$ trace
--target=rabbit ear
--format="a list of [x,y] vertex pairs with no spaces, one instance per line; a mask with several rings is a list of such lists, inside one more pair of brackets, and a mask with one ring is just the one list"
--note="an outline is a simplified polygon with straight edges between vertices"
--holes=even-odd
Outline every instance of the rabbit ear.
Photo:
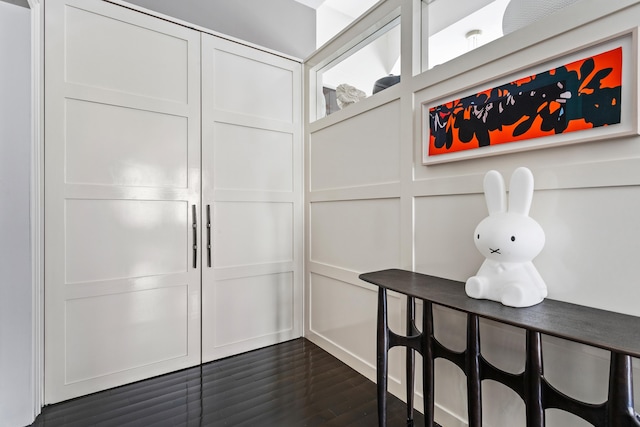
[[489,214],[492,214],[506,211],[506,206],[505,185],[504,180],[501,174],[495,170],[491,170],[485,175],[483,184],[484,186],[485,197]]
[[513,172],[510,182],[509,195],[509,212],[521,214],[527,216],[529,213],[532,201],[534,186],[534,180],[532,172],[528,168],[520,167]]

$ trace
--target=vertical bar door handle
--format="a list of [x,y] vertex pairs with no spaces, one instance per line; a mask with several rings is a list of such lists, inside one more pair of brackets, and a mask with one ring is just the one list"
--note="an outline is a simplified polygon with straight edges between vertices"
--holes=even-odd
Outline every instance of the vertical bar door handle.
[[193,269],[197,268],[197,254],[198,250],[197,241],[197,219],[196,204],[192,205],[192,219],[193,241]]
[[207,238],[207,266],[211,268],[211,218],[210,205],[207,205]]

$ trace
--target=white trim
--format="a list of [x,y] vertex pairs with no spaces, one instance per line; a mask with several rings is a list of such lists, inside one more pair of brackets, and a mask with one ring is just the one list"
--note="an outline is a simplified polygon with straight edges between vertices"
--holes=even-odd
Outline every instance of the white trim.
[[31,176],[30,215],[31,251],[32,273],[32,407],[34,420],[40,413],[43,405],[44,387],[43,375],[44,371],[44,327],[43,323],[44,313],[43,298],[44,286],[43,273],[44,269],[43,218],[43,197],[44,183],[42,179],[44,165],[42,157],[43,151],[43,143],[42,132],[44,119],[42,98],[43,94],[43,17],[41,0],[28,0],[31,11],[31,117],[31,159],[30,172]]

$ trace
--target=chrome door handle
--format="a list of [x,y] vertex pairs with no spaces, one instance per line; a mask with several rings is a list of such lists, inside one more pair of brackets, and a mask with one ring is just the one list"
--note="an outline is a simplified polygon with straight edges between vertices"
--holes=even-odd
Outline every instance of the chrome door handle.
[[197,221],[196,204],[192,205],[192,219],[193,241],[193,269],[197,268],[197,254],[198,250],[197,241]]
[[208,267],[211,267],[211,220],[210,205],[207,205],[207,263]]

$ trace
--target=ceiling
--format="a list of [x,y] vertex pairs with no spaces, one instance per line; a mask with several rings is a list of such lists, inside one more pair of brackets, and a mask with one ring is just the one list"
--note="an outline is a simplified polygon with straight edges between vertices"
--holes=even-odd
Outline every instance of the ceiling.
[[29,0],[0,0],[8,3],[23,7],[28,8],[30,7],[28,1]]
[[296,1],[317,10],[320,7],[328,7],[350,17],[355,18],[360,16],[374,4],[379,0],[369,0],[365,1],[361,0],[294,0]]

